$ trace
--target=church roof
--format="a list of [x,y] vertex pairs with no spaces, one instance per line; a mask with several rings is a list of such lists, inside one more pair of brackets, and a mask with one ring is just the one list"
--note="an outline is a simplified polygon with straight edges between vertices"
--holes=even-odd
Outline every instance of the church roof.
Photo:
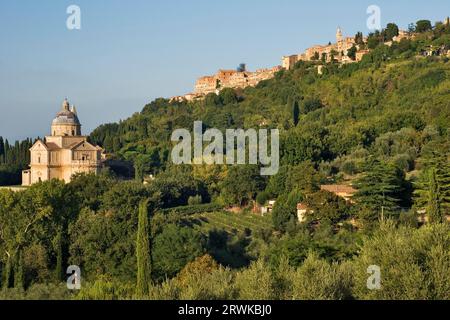
[[74,107],[71,112],[69,102],[65,99],[62,105],[62,106],[61,110],[57,113],[55,118],[52,123],[53,125],[58,124],[67,124],[80,125],[80,123],[75,111]]
[[103,149],[98,146],[96,146],[92,144],[85,140],[81,141],[79,141],[72,144],[66,147],[66,149],[68,149],[72,150],[82,145],[87,147],[91,149],[100,150],[102,150]]
[[48,149],[52,151],[58,150],[62,149],[56,144],[51,142],[47,142],[46,145]]

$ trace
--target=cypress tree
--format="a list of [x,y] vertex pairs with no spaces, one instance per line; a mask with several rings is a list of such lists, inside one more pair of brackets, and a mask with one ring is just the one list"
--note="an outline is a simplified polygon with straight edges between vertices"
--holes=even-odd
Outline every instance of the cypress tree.
[[[443,215],[450,213],[450,164],[448,161],[448,153],[449,143],[442,143],[440,144],[432,144],[430,148],[423,154],[422,159],[419,160],[423,167],[424,168],[415,185],[415,189],[414,193],[415,197],[415,207],[428,210],[429,203],[431,194],[430,193],[431,188],[430,183],[431,181],[430,174],[435,175],[435,180],[439,188],[439,205]],[[430,172],[434,170],[434,174]]]
[[15,270],[14,275],[14,287],[20,289],[24,289],[24,281],[23,262],[23,258],[22,251],[20,248],[17,253],[17,261]]
[[12,265],[11,258],[12,257],[8,256],[5,267],[5,273],[3,285],[3,288],[9,288],[11,283],[12,271]]
[[58,283],[62,280],[63,272],[63,254],[62,237],[62,233],[60,230],[57,235],[56,242],[57,259],[56,263],[55,274],[55,279]]
[[439,223],[443,222],[443,214],[441,208],[440,201],[441,203],[440,187],[437,178],[436,168],[432,168],[429,173],[429,185],[428,200],[427,211],[429,222],[434,223]]
[[299,109],[299,105],[297,101],[296,101],[293,103],[292,112],[294,126],[297,126],[299,121],[299,115],[300,111]]
[[3,137],[0,136],[0,163],[4,163],[4,159],[5,149]]
[[141,202],[139,206],[138,227],[136,245],[137,267],[137,274],[136,295],[138,299],[146,298],[149,294],[150,285],[151,281],[151,262],[150,251],[149,236],[150,232],[149,227],[147,206],[148,202],[147,200]]
[[8,162],[10,147],[8,140],[6,138],[5,142],[4,151],[4,163],[6,163],[7,165]]

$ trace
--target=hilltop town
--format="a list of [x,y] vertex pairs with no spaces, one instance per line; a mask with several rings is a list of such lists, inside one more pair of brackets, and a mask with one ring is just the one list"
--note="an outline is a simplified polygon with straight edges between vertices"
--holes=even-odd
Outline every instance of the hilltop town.
[[[324,63],[334,62],[341,65],[358,62],[362,60],[364,56],[370,52],[368,45],[368,37],[360,33],[352,37],[344,36],[341,28],[338,27],[336,33],[336,42],[323,45],[315,45],[306,49],[305,51],[301,53],[283,56],[281,59],[281,66],[275,66],[271,68],[259,69],[253,72],[247,70],[245,64],[241,64],[236,70],[220,70],[214,75],[203,76],[197,79],[194,87],[194,91],[185,95],[173,97],[169,100],[178,102],[187,101],[200,100],[210,93],[214,93],[218,94],[223,88],[231,88],[235,89],[239,88],[254,87],[260,82],[274,77],[275,73],[283,69],[288,70],[292,69],[298,61],[315,61],[319,62],[317,70],[320,75]],[[398,30],[392,40],[384,41],[385,45],[390,46],[395,42],[399,42],[405,39],[413,39],[415,36],[414,32],[410,32],[403,30]],[[433,55],[435,51],[430,47],[428,51],[423,53],[425,55]],[[444,22],[446,25],[450,25],[450,19],[446,18]]]

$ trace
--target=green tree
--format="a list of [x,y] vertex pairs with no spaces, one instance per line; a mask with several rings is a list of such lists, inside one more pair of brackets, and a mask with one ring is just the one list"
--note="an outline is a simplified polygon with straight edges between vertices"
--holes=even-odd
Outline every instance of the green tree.
[[136,281],[136,234],[138,222],[138,210],[140,203],[143,199],[149,199],[151,207],[159,206],[159,195],[154,195],[150,189],[141,183],[132,181],[113,184],[101,197],[101,207],[96,211],[86,208],[81,209],[78,218],[69,226],[70,245],[69,249],[70,255],[70,263],[83,267],[83,273],[86,278],[94,278],[104,274],[108,274],[122,281]]
[[348,217],[349,216],[350,208],[349,204],[345,200],[338,196],[332,193],[325,191],[320,191],[315,193],[308,196],[305,201],[307,205],[312,211],[312,217],[319,220],[329,220],[336,223]]
[[448,152],[449,141],[439,139],[435,141],[432,141],[423,147],[422,152],[422,156],[418,162],[422,169],[422,170],[417,180],[414,184],[415,188],[414,193],[414,204],[417,209],[425,209],[425,211],[430,210],[430,199],[433,207],[440,210],[444,215],[449,213],[450,207],[450,163],[448,162],[449,150]]
[[428,20],[420,20],[416,22],[415,32],[421,33],[424,32],[432,30],[432,25],[430,21]]
[[0,248],[2,252],[1,260],[6,259],[6,264],[10,270],[7,272],[12,278],[14,283],[21,283],[25,286],[23,274],[17,271],[24,267],[19,265],[24,257],[18,256],[23,254],[22,251],[34,242],[39,242],[45,244],[49,252],[53,253],[51,242],[64,220],[70,219],[73,214],[73,200],[72,195],[68,194],[64,182],[52,180],[33,185],[24,191],[16,194],[10,191],[0,190],[0,235]]
[[230,88],[224,88],[226,89],[221,90],[219,94],[219,97],[223,105],[233,104],[238,102],[238,98],[236,93],[234,89]]
[[161,232],[155,236],[154,240],[152,243],[152,256],[153,266],[152,264],[154,278],[161,280],[167,277],[173,277],[189,262],[193,261],[196,257],[200,256],[204,253],[205,243],[204,237],[198,232],[192,228],[179,226],[174,224],[169,224],[164,226]]
[[380,32],[378,31],[373,32],[375,33],[371,33],[368,35],[367,42],[367,46],[368,48],[373,50],[374,49],[382,42]]
[[360,45],[364,45],[364,38],[362,32],[357,32],[355,36],[355,42],[356,44],[362,46]]
[[[371,237],[365,237],[358,256],[354,262],[354,275],[355,283],[353,291],[355,298],[360,299],[393,300],[420,300],[427,299],[448,300],[450,296],[450,276],[448,272],[450,265],[449,253],[450,243],[450,224],[428,224],[418,229],[402,226],[397,227],[395,221],[385,221]],[[368,290],[367,285],[368,275],[367,270],[370,265],[380,266],[381,275],[381,290]]]
[[297,270],[293,278],[293,299],[298,300],[335,300],[352,299],[351,291],[353,274],[352,270],[349,264],[339,264],[335,263],[331,264],[324,260],[319,258],[317,254],[310,252],[304,262]]
[[357,48],[354,44],[348,51],[347,56],[354,61],[356,60],[356,56]]
[[294,126],[298,126],[297,125],[299,121],[299,116],[300,112],[299,105],[297,101],[294,101],[292,108],[292,115]]
[[368,166],[363,176],[357,180],[355,185],[358,191],[355,195],[355,200],[358,204],[358,206],[367,209],[371,212],[371,219],[379,217],[379,213],[391,213],[397,209],[401,200],[401,194],[404,189],[404,173],[395,166],[391,164],[373,160]]
[[24,265],[22,249],[19,249],[16,255],[17,261],[15,265],[14,276],[14,287],[17,289],[24,289]]
[[148,201],[141,201],[139,208],[138,227],[136,245],[137,269],[137,273],[136,296],[139,298],[143,298],[148,297],[149,293],[149,289],[151,284],[151,262],[149,237],[150,233],[148,219],[148,208],[147,210]]
[[335,61],[336,55],[337,57],[339,53],[335,50],[333,48],[330,53],[330,58],[331,62],[335,62],[336,60]]
[[261,177],[258,166],[254,165],[235,165],[230,168],[226,177],[222,183],[222,195],[228,204],[243,205],[247,205],[252,200],[253,200],[258,192],[264,189],[265,185],[265,179]]
[[259,205],[263,205],[267,203],[267,202],[270,198],[270,194],[266,191],[261,191],[263,192],[259,192],[256,198],[256,200]]
[[394,23],[388,23],[386,29],[384,30],[385,40],[386,41],[390,41],[395,37],[399,35],[399,30],[398,26]]
[[249,300],[264,300],[275,299],[276,297],[275,283],[273,275],[270,269],[265,264],[262,259],[251,264],[250,267],[243,270],[237,273],[235,282],[240,299]]
[[58,231],[55,241],[56,243],[56,260],[55,277],[55,281],[60,282],[63,278],[63,242],[62,231]]
[[135,179],[138,181],[142,181],[144,178],[145,174],[149,173],[151,169],[150,164],[151,166],[152,159],[151,155],[144,154],[140,154],[134,159]]
[[443,222],[444,218],[443,213],[441,209],[441,194],[439,184],[437,180],[437,176],[436,169],[432,168],[429,172],[429,193],[428,198],[427,212],[429,219],[430,223],[439,223]]
[[5,154],[5,147],[3,137],[0,136],[0,164],[4,162]]
[[294,189],[288,194],[283,194],[277,198],[272,214],[272,220],[276,229],[282,231],[286,231],[290,226],[295,226],[297,219],[297,204],[303,200],[304,196],[302,192],[298,189]]

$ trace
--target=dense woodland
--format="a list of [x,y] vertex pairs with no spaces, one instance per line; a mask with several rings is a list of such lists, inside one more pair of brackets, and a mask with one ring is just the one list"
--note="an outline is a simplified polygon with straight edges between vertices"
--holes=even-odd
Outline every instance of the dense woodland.
[[[21,192],[0,190],[0,240],[1,298],[56,299],[450,299],[450,227],[445,216],[450,214],[450,65],[449,58],[438,54],[426,58],[423,54],[430,46],[450,48],[450,26],[420,21],[409,28],[417,37],[387,46],[382,43],[399,32],[393,23],[381,32],[370,35],[366,46],[373,49],[361,62],[342,66],[333,62],[324,64],[322,76],[317,73],[317,65],[323,61],[299,62],[293,70],[278,72],[274,78],[242,90],[225,89],[196,102],[170,102],[166,99],[156,99],[124,122],[101,125],[90,136],[91,141],[104,147],[116,163],[133,163],[134,176],[128,176],[116,167],[107,168],[99,175],[77,175],[70,184],[53,181],[36,184]],[[247,165],[232,166],[218,165],[174,166],[170,160],[170,135],[175,128],[191,128],[195,120],[202,120],[205,128],[279,128],[281,136],[281,166],[278,175],[261,177],[257,166]],[[31,141],[2,148],[0,138],[0,166],[20,166],[27,160],[24,151]],[[353,184],[358,191],[352,203],[320,189],[320,184]],[[82,271],[82,288],[78,291],[66,290],[67,265],[79,265]],[[366,289],[367,269],[371,264],[381,267],[382,287],[379,291]],[[257,217],[249,212],[255,203],[264,204],[271,199],[277,199],[270,217]],[[297,202],[305,202],[312,211],[304,223],[297,222],[296,209]],[[229,221],[221,220],[223,208],[239,206],[244,212],[231,215]],[[241,221],[231,225],[234,216]]]
[[6,140],[5,140],[0,135],[0,185],[14,185],[21,184],[21,171],[27,168],[30,160],[30,154],[29,150],[32,145],[32,141],[29,139],[21,141],[22,142],[17,141],[12,145]]

